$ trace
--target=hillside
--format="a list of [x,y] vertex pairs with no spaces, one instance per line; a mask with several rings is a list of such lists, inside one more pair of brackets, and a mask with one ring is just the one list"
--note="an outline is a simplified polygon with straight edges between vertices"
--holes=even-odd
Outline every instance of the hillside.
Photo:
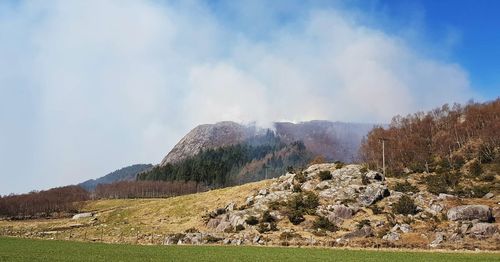
[[[374,124],[362,124],[322,121],[315,121],[301,122],[296,124],[287,122],[276,122],[273,126],[275,134],[285,143],[289,144],[298,141],[302,141],[308,150],[315,155],[322,155],[328,160],[337,160],[349,162],[356,158],[362,138],[373,128]],[[168,163],[172,164],[193,156],[203,149],[212,149],[242,143],[248,140],[264,134],[268,131],[253,125],[247,126],[228,121],[212,124],[205,124],[196,127],[180,140],[161,162],[160,165],[164,166]]]
[[0,231],[5,235],[21,235],[31,237],[137,243],[146,244],[209,243],[259,245],[301,245],[326,246],[379,247],[500,250],[499,226],[500,222],[499,191],[494,191],[486,198],[457,198],[450,195],[428,193],[424,182],[426,174],[412,174],[407,181],[395,178],[386,178],[378,172],[370,171],[359,165],[320,164],[313,165],[301,172],[289,173],[279,178],[201,193],[163,199],[134,199],[87,201],[80,211],[92,213],[79,215],[76,219],[63,219],[12,221],[0,221]]
[[137,174],[150,169],[154,166],[150,164],[136,164],[130,166],[119,169],[104,176],[96,179],[91,179],[86,181],[79,184],[78,185],[85,189],[89,191],[94,190],[98,184],[108,184],[121,181],[135,181]]

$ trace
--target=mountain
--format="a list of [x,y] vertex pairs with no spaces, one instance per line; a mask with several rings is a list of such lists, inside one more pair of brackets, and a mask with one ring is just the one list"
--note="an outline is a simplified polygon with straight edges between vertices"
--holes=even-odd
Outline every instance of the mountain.
[[[347,162],[351,162],[357,159],[357,155],[362,138],[375,126],[372,124],[364,124],[322,121],[317,120],[313,121],[303,122],[298,123],[280,122],[274,123],[274,131],[279,138],[285,143],[290,144],[297,141],[302,141],[305,145],[308,151],[315,155],[320,155],[329,160],[338,160]],[[212,124],[206,124],[198,126],[192,130],[175,145],[173,149],[169,152],[161,162],[159,166],[164,166],[168,163],[175,163],[187,158],[196,155],[201,149],[212,149],[241,143],[254,137],[260,136],[266,132],[266,129],[260,128],[253,125],[248,126],[229,121]]]
[[278,176],[287,170],[303,167],[318,157],[322,157],[323,161],[334,161],[353,162],[357,160],[357,154],[363,137],[373,128],[373,124],[360,124],[324,121],[313,121],[297,123],[277,122],[273,124],[273,129],[266,129],[251,125],[243,125],[233,122],[227,121],[214,124],[207,124],[198,126],[189,132],[165,157],[159,165],[137,176],[137,180],[168,181],[194,181],[210,187],[222,187],[251,182]]
[[126,167],[122,168],[97,179],[91,179],[86,181],[79,184],[78,185],[83,188],[89,191],[95,189],[98,184],[109,184],[114,182],[123,181],[135,181],[137,174],[151,169],[154,166],[150,164],[136,164]]

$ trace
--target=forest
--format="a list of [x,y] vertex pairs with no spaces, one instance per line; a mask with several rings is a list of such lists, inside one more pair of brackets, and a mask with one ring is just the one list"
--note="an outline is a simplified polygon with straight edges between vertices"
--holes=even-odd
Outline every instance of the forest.
[[[372,168],[381,169],[382,161],[382,150],[381,141],[385,139],[385,161],[388,175],[399,176],[414,172],[435,172],[439,173],[454,172],[458,175],[465,174],[476,176],[486,176],[485,167],[495,170],[500,167],[500,98],[490,102],[480,103],[470,102],[465,105],[455,104],[451,107],[447,104],[428,112],[421,112],[405,116],[395,116],[388,128],[378,127],[374,128],[363,141],[360,151],[362,159]],[[492,179],[490,174],[488,179]]]
[[78,203],[89,199],[89,195],[87,191],[78,186],[65,186],[42,191],[35,191],[25,194],[18,195],[0,196],[0,217],[12,217],[20,219],[35,217],[46,217],[53,216],[53,213],[62,213],[73,212],[78,209]]
[[121,181],[109,184],[98,184],[95,190],[91,194],[92,199],[114,199],[137,198],[152,198],[169,197],[200,192],[208,190],[202,184],[191,181],[190,182],[172,181],[167,182],[161,181]]
[[[270,177],[274,175],[279,175],[290,166],[304,166],[310,159],[303,142],[295,142],[288,145],[281,142],[279,138],[272,132],[268,132],[265,136],[257,137],[243,143],[219,148],[202,150],[194,156],[177,163],[170,163],[164,166],[157,166],[146,172],[139,174],[137,178],[140,181],[144,180],[163,181],[192,181],[206,185],[211,188],[222,187],[257,180],[264,179],[267,174]],[[257,166],[249,170],[243,169],[250,164]],[[241,175],[242,169],[245,173]]]

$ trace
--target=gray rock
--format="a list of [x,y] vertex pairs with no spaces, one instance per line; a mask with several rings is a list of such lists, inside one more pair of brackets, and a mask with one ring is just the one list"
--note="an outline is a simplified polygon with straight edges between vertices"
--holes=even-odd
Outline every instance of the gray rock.
[[219,232],[225,232],[232,229],[233,228],[230,222],[226,221],[221,221],[218,226],[217,226],[215,230]]
[[340,218],[345,219],[349,219],[353,217],[354,213],[354,211],[350,208],[343,205],[335,205],[333,206],[332,207],[334,216]]
[[389,196],[389,191],[385,185],[379,184],[371,184],[366,187],[366,188],[364,192],[359,196],[358,200],[361,204],[365,206],[369,206],[384,198],[385,197]]
[[439,199],[443,200],[447,199],[451,199],[456,198],[456,196],[448,194],[442,193],[441,192],[438,196]]
[[374,171],[370,171],[366,173],[366,177],[371,180],[379,181],[383,181],[385,180],[384,175],[378,172]]
[[353,238],[364,237],[368,237],[373,236],[373,232],[371,227],[367,225],[365,225],[360,229],[350,232],[344,235],[343,238],[349,239]]
[[92,217],[93,215],[93,213],[89,212],[85,213],[76,214],[71,218],[75,220],[78,219]]
[[400,234],[395,232],[390,232],[385,235],[384,235],[382,239],[384,240],[391,241],[396,241],[400,239]]
[[411,230],[411,226],[408,224],[396,224],[391,230],[391,232],[397,232],[399,230],[404,233],[409,233]]
[[488,206],[484,205],[464,205],[458,206],[452,208],[448,210],[447,215],[448,220],[453,221],[470,221],[476,219],[482,222],[487,222],[492,220],[492,214],[491,210]]
[[445,234],[443,233],[437,233],[435,239],[431,242],[429,246],[432,248],[436,248],[437,247],[442,243],[445,241]]
[[476,223],[478,224],[474,224],[470,230],[470,234],[472,234],[478,236],[491,236],[498,232],[498,229],[497,225],[489,223]]
[[494,194],[491,192],[488,193],[483,196],[484,199],[490,199],[494,197]]
[[252,241],[253,243],[257,243],[261,240],[261,236],[259,235],[258,235],[254,237]]
[[304,191],[311,191],[315,188],[314,186],[314,182],[310,180],[311,181],[307,181],[302,184],[301,189]]
[[207,227],[212,228],[217,228],[217,227],[219,224],[221,220],[220,218],[213,218],[209,220],[207,224]]
[[262,189],[259,191],[259,195],[264,195],[264,196],[268,194],[269,193],[267,189]]

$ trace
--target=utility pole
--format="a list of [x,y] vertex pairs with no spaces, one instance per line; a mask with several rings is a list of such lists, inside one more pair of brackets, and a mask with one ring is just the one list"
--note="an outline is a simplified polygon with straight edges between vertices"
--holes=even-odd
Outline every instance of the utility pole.
[[382,143],[382,154],[383,162],[382,160],[383,164],[383,175],[386,176],[385,167],[385,141],[390,140],[386,138],[381,138],[379,139]]

